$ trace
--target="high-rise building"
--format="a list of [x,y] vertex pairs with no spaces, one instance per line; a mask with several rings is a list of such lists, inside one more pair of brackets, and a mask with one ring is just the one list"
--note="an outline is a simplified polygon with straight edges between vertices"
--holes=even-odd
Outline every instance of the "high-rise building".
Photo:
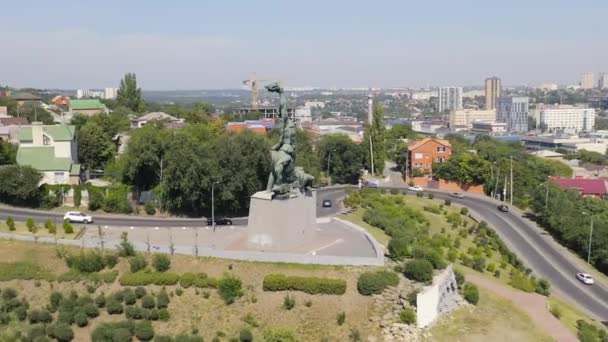
[[594,77],[592,72],[588,72],[581,74],[581,76],[580,85],[581,89],[593,89],[594,87]]
[[76,94],[76,98],[79,99],[83,98],[84,96],[84,90],[82,89],[78,89]]
[[595,122],[595,109],[591,108],[577,107],[570,105],[539,105],[534,111],[534,116],[537,122],[537,126],[543,131],[554,132],[564,131],[574,133],[585,132],[589,132],[593,131]]
[[104,91],[104,99],[115,99],[117,96],[118,88],[105,88]]
[[492,110],[496,109],[496,99],[501,96],[501,79],[497,77],[493,77],[485,79],[485,92],[486,106],[486,110]]
[[373,111],[374,113],[373,106],[373,95],[369,94],[371,95],[368,95],[368,124],[371,125],[372,125],[373,119]]
[[502,122],[507,124],[507,130],[512,133],[526,133],[528,130],[529,97],[499,97],[496,101],[497,110],[496,117],[497,122]]
[[607,89],[608,87],[608,73],[605,73],[603,72],[599,74],[598,87],[600,89]]
[[454,110],[458,110],[462,109],[462,87],[441,87],[438,92],[439,106],[439,112],[442,113],[446,110],[450,111]]

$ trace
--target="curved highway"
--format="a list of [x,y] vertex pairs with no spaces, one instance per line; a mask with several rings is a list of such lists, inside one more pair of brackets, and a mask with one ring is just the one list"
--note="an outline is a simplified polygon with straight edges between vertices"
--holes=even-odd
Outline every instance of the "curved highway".
[[594,316],[602,321],[608,321],[608,289],[598,282],[591,287],[583,284],[575,278],[576,273],[581,272],[570,260],[541,236],[541,232],[534,227],[534,223],[523,217],[519,211],[513,210],[506,213],[497,210],[498,202],[486,197],[465,195],[462,199],[454,198],[443,192],[433,191],[436,199],[449,199],[454,203],[467,207],[475,213],[481,219],[485,220],[498,234],[509,247],[525,262],[526,266],[531,268],[537,276],[547,279],[552,284],[552,290],[556,290],[562,295],[567,297]]

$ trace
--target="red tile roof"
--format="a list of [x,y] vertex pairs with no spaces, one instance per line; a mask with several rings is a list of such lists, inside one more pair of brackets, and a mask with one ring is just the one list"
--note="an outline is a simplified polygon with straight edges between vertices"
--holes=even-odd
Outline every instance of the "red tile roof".
[[565,189],[576,189],[580,191],[582,195],[589,195],[604,196],[608,194],[608,185],[606,179],[584,179],[578,178],[574,179],[560,178],[552,178],[553,181],[561,187]]
[[445,140],[428,137],[425,138],[419,141],[414,142],[412,145],[408,146],[408,151],[413,151],[419,148],[428,142],[433,141],[440,144],[445,146],[451,148],[451,145],[449,141]]

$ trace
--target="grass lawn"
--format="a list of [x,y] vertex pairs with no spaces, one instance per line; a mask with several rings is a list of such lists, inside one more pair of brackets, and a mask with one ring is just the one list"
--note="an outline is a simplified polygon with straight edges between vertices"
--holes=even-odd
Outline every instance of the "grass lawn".
[[537,329],[526,314],[519,309],[510,301],[480,288],[480,300],[478,306],[461,308],[452,314],[441,319],[431,329],[424,341],[443,341],[447,342],[460,341],[535,341],[553,341],[550,337],[545,335]]
[[[244,295],[232,305],[225,305],[216,289],[196,289],[192,287],[183,290],[183,294],[177,295],[178,285],[165,287],[172,298],[168,308],[172,318],[167,322],[156,321],[152,323],[157,334],[168,334],[189,333],[196,329],[205,341],[211,341],[221,330],[226,336],[222,341],[238,336],[239,330],[247,325],[242,318],[250,313],[260,326],[250,327],[256,340],[262,340],[263,331],[271,327],[286,327],[295,332],[299,341],[319,341],[325,338],[331,341],[346,341],[351,329],[357,329],[366,340],[369,335],[380,339],[380,326],[367,320],[373,311],[373,297],[359,295],[356,285],[359,274],[374,267],[329,266],[284,264],[238,261],[215,258],[199,258],[183,255],[171,256],[171,271],[180,274],[187,272],[198,273],[203,272],[213,277],[221,277],[226,274],[238,275],[243,284]],[[31,274],[37,272],[41,274],[41,280],[0,280],[0,289],[13,288],[19,292],[19,297],[26,297],[32,308],[42,308],[47,304],[50,292],[56,290],[65,293],[74,290],[81,294],[87,294],[86,285],[93,282],[49,282],[43,279],[46,274],[57,276],[69,270],[64,260],[60,259],[58,250],[79,254],[81,248],[47,244],[5,240],[0,240],[0,271],[10,274]],[[288,292],[265,292],[262,288],[263,277],[270,273],[343,279],[348,283],[345,295],[311,295],[300,292],[289,292],[296,300],[296,306],[291,310],[282,309],[283,301]],[[75,335],[74,341],[89,341],[91,331],[101,322],[124,320],[124,315],[108,315],[103,308],[99,317],[91,320],[89,326],[81,328],[72,325]],[[107,295],[124,288],[117,281],[110,284],[102,283],[94,284],[93,298],[102,292]],[[5,331],[0,330],[0,342],[10,338],[7,334],[15,329],[25,331],[26,322]],[[128,260],[122,258],[114,269],[123,274],[129,270]],[[340,312],[346,312],[346,322],[339,327],[336,318]],[[159,292],[162,286],[146,286],[147,292]],[[152,257],[147,257],[149,265]],[[305,305],[310,300],[311,306]]]
[[588,322],[594,322],[600,328],[605,329],[605,327],[598,322],[594,320],[573,305],[566,301],[553,295],[548,297],[548,302],[550,309],[556,308],[561,314],[559,320],[570,330],[575,334],[578,332],[577,325],[577,321],[582,319]]
[[0,224],[0,232],[9,233],[24,235],[35,235],[41,237],[55,237],[55,236],[59,239],[73,239],[79,232],[81,228],[75,224],[72,224],[75,233],[69,234],[65,233],[62,227],[63,221],[54,222],[57,228],[57,233],[53,234],[48,231],[48,229],[44,228],[44,222],[35,222],[37,228],[36,233],[30,232],[24,222],[15,222],[15,231],[10,231],[5,221],[1,221]]
[[364,211],[364,209],[359,208],[352,212],[346,214],[340,215],[340,219],[341,218],[356,224],[365,229],[381,244],[386,247],[388,246],[388,242],[390,238],[382,229],[372,226],[367,223],[362,219]]

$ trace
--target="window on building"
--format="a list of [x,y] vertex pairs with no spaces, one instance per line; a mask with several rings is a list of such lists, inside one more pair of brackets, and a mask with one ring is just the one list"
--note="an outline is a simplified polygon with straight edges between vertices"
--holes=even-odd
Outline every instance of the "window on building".
[[423,154],[421,153],[415,153],[414,155],[414,159],[421,159],[423,158]]
[[50,138],[46,135],[43,134],[43,145],[50,145],[51,143]]
[[442,146],[443,147],[437,147],[437,152],[445,152],[446,148]]
[[443,163],[445,161],[445,157],[438,157],[437,159],[436,157],[436,162],[441,163]]
[[54,178],[55,184],[61,184],[65,183],[66,179],[65,176],[65,172],[55,172],[54,174]]

